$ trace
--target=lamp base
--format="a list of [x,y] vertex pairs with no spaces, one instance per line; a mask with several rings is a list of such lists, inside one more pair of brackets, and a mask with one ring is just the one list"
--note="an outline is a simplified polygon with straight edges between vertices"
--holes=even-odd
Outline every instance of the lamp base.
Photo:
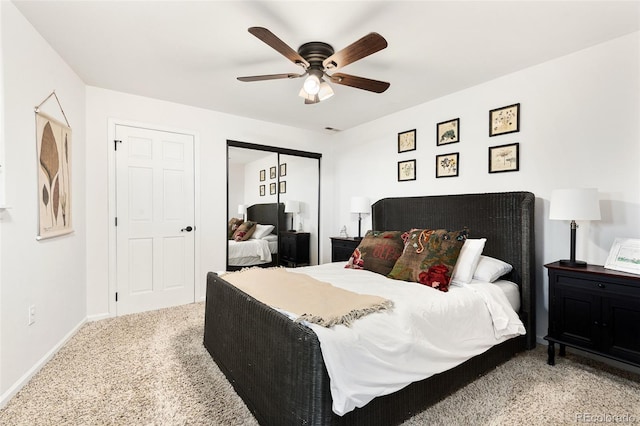
[[564,259],[559,261],[560,266],[577,267],[586,267],[587,263],[583,261],[578,260],[574,260]]

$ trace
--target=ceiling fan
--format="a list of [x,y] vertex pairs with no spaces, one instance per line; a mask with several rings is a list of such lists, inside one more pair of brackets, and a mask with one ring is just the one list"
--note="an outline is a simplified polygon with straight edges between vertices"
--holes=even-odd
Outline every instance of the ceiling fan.
[[247,30],[256,37],[277,51],[295,64],[301,66],[304,70],[302,74],[290,73],[238,77],[239,81],[248,82],[288,78],[290,79],[308,76],[304,83],[299,95],[305,99],[305,104],[314,104],[333,96],[333,90],[323,77],[327,77],[331,82],[377,93],[382,93],[389,87],[390,83],[342,73],[328,74],[327,70],[336,70],[383,49],[387,47],[387,42],[379,33],[371,32],[338,52],[334,52],[333,47],[327,43],[314,41],[303,44],[295,51],[266,28],[260,27],[252,27]]

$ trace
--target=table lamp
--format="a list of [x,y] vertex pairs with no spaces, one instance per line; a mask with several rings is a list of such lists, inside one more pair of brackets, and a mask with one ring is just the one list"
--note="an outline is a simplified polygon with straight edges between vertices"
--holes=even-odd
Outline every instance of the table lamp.
[[243,221],[244,221],[246,213],[247,213],[247,205],[241,204],[239,204],[238,207],[237,213],[242,216]]
[[361,224],[362,214],[368,214],[370,211],[370,202],[368,198],[359,196],[355,196],[351,198],[351,210],[350,208],[351,213],[358,213],[358,238],[361,238]]
[[576,243],[576,231],[577,227],[576,220],[600,220],[601,216],[597,189],[594,188],[558,189],[552,191],[550,205],[549,219],[554,220],[570,220],[570,259],[559,260],[561,265],[575,267],[586,267],[586,262],[575,259]]
[[295,232],[294,225],[293,226],[294,220],[294,215],[300,211],[300,205],[299,201],[290,200],[286,200],[288,201],[285,201],[285,205],[284,212],[287,213],[292,213],[291,218],[291,225],[290,230],[291,232]]

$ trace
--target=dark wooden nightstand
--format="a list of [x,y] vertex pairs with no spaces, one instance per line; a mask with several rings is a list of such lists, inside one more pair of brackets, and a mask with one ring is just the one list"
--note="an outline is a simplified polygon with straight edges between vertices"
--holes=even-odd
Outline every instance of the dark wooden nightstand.
[[565,356],[565,345],[632,365],[640,367],[640,275],[636,275],[612,270],[596,265],[587,265],[587,267],[566,267],[556,262],[545,265],[548,270],[549,280],[549,331],[545,339],[549,341],[548,356],[548,364],[555,365],[555,343],[560,344],[559,355]]
[[343,261],[347,261],[351,256],[353,252],[358,246],[363,238],[351,237],[330,237],[332,250],[331,251],[331,262]]
[[289,267],[306,266],[310,264],[310,233],[290,231],[284,231],[279,233],[279,264],[285,266]]

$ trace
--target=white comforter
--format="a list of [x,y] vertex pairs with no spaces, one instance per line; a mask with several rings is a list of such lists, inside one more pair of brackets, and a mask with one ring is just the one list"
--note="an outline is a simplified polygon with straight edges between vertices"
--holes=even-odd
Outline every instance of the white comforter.
[[290,272],[305,273],[317,279],[358,293],[378,295],[394,301],[394,308],[390,311],[371,314],[357,320],[350,327],[338,326],[327,328],[312,324],[307,324],[317,334],[330,381],[334,413],[341,415],[366,404],[376,397],[394,392],[409,384],[449,369],[511,337],[525,333],[525,328],[500,289],[491,283],[475,283],[462,286],[454,285],[445,293],[418,284],[388,279],[381,275],[364,270],[344,269],[344,261],[317,266],[291,269]]
[[245,241],[237,242],[233,240],[229,240],[229,258],[230,260],[238,258],[252,257],[256,257],[265,262],[271,262],[272,258],[268,240],[262,239],[250,239]]

